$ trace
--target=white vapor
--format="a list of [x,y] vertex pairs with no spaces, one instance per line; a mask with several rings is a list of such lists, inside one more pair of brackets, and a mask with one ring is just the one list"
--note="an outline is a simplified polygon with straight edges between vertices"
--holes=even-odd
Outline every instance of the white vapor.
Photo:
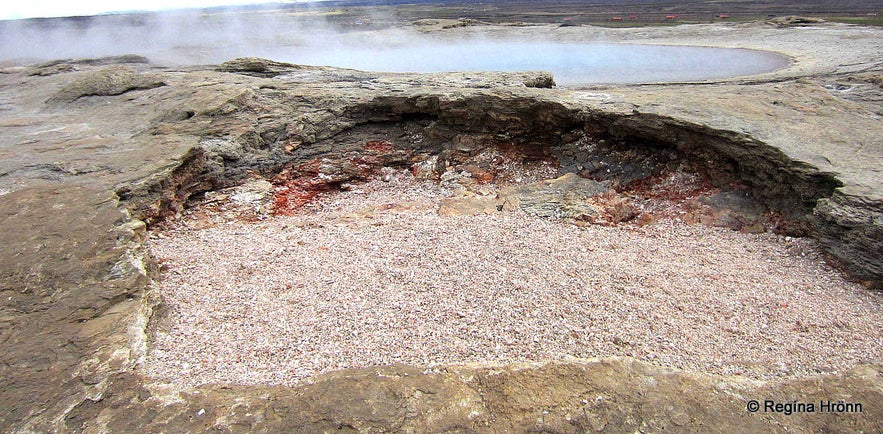
[[161,0],[89,0],[81,1],[59,0],[26,0],[22,1],[4,0],[0,5],[0,20],[45,17],[87,16],[113,12],[134,11],[153,11],[221,6],[282,3],[299,3],[307,0]]
[[304,4],[293,9],[285,8],[205,13],[195,9],[170,12],[43,20],[0,21],[0,60],[22,64],[58,59],[85,58],[129,54],[143,55],[159,65],[214,64],[238,57],[262,57],[299,64],[333,66],[374,71],[407,72],[546,70],[553,72],[559,85],[702,80],[763,73],[788,65],[785,57],[763,52],[694,47],[623,45],[592,42],[564,43],[536,40],[495,39],[441,40],[407,27],[393,27],[368,32],[360,31],[395,19],[380,12],[368,18],[337,16],[331,25],[328,9]]

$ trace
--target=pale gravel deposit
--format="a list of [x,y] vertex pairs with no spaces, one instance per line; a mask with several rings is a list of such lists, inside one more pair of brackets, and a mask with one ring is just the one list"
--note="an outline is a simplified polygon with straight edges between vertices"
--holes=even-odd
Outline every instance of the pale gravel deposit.
[[352,191],[325,196],[294,217],[276,217],[255,223],[221,219],[217,213],[197,221],[197,211],[171,229],[151,234],[150,249],[165,269],[157,286],[169,309],[154,326],[149,354],[142,368],[149,375],[187,385],[214,383],[293,385],[315,375],[339,369],[401,363],[425,365],[535,361],[617,355],[631,356],[664,366],[765,379],[835,372],[860,363],[883,360],[882,296],[848,282],[826,264],[809,241],[766,234],[754,235],[666,220],[645,226],[587,227],[510,212],[478,217],[442,217],[436,211],[445,190],[430,182],[401,181],[389,183],[373,181]]

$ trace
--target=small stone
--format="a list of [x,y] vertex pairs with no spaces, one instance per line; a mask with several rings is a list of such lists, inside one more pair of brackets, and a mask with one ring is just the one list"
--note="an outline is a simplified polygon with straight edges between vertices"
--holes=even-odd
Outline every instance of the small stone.
[[492,182],[496,176],[493,173],[478,166],[472,165],[468,165],[463,168],[464,171],[468,173],[474,179],[478,182],[486,184]]

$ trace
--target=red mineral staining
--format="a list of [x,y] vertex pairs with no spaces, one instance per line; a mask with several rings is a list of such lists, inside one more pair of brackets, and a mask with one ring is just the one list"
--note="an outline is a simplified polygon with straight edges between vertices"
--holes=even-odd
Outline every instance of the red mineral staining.
[[276,215],[292,215],[295,210],[310,202],[318,195],[325,192],[331,191],[332,187],[326,182],[312,178],[300,178],[290,181],[274,190],[272,210]]
[[383,140],[380,141],[370,141],[364,144],[364,148],[367,150],[381,152],[390,152],[396,150],[390,142]]
[[341,184],[353,180],[365,180],[377,174],[386,162],[386,156],[395,151],[394,147],[388,140],[368,141],[362,147],[365,152],[348,153],[334,157],[318,158],[284,169],[272,181],[275,187],[271,209],[274,214],[281,215],[291,215],[298,209],[310,202],[323,193],[339,189]]
[[470,176],[474,179],[479,183],[486,184],[491,182],[495,179],[495,174],[491,171],[480,167],[475,165],[467,165],[462,169],[471,175]]
[[281,215],[292,215],[294,211],[312,200],[320,194],[333,189],[327,180],[322,179],[319,169],[321,159],[315,159],[299,165],[295,168],[287,168],[280,172],[272,181],[275,187],[271,209],[274,214]]

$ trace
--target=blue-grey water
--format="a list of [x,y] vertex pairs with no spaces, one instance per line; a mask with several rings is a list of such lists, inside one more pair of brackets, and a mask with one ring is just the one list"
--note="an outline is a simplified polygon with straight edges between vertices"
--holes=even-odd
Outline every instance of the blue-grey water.
[[753,50],[683,46],[583,43],[463,42],[381,48],[369,48],[304,50],[291,53],[286,60],[301,64],[343,67],[371,71],[408,72],[497,71],[517,71],[540,70],[552,72],[558,85],[573,86],[598,84],[700,81],[754,75],[773,71],[787,66],[790,60],[786,57],[775,53]]
[[440,41],[431,37],[404,30],[373,34],[335,32],[330,28],[267,18],[248,20],[239,16],[220,18],[212,16],[169,14],[143,16],[143,22],[131,23],[106,17],[82,26],[68,20],[54,21],[50,24],[39,21],[0,21],[0,61],[11,59],[45,60],[127,54],[142,54],[163,65],[218,63],[241,56],[263,57],[300,64],[333,66],[371,71],[402,72],[503,71],[543,70],[552,72],[558,85],[569,86],[616,83],[674,82],[710,80],[765,73],[787,66],[790,59],[774,53],[751,50],[684,46],[644,45],[603,43],[560,43],[525,39],[502,40],[481,39],[453,41]]

